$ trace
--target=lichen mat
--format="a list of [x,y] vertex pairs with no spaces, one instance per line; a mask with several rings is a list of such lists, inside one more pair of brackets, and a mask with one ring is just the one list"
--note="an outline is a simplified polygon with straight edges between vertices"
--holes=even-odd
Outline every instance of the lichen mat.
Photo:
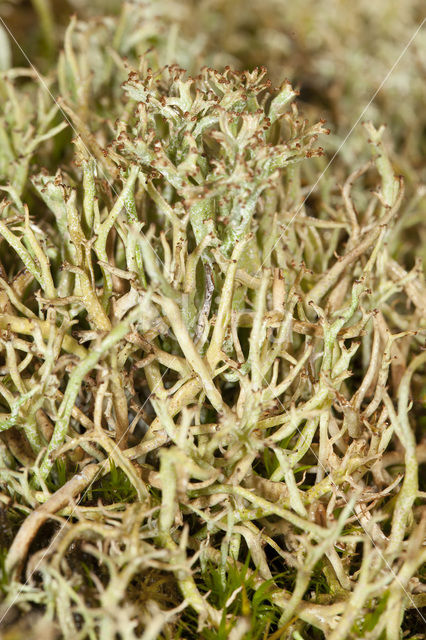
[[[3,13],[4,54],[0,54],[0,182],[3,195],[0,214],[0,482],[1,634],[6,639],[26,637],[115,640],[193,639],[270,640],[420,639],[424,631],[425,581],[424,439],[426,294],[423,272],[426,246],[423,148],[426,129],[414,61],[425,36],[414,19],[419,3],[409,0],[411,20],[394,4],[359,2],[349,26],[343,6],[325,20],[321,13],[335,2],[247,2],[246,18],[223,2],[111,3],[110,16],[95,2],[90,9],[73,0],[77,12],[64,31],[46,0],[33,2],[37,39],[16,40]],[[372,89],[367,122],[345,135],[365,106],[365,85]],[[321,25],[315,40],[300,12],[304,5]],[[396,108],[395,87],[407,97],[399,107],[411,131],[404,135]],[[345,55],[350,76],[328,74]],[[380,78],[374,75],[368,43],[375,41]],[[357,33],[359,58],[350,57],[350,29]],[[281,78],[286,41],[291,82]],[[397,64],[383,62],[390,47]],[[389,84],[376,91],[388,72]]]

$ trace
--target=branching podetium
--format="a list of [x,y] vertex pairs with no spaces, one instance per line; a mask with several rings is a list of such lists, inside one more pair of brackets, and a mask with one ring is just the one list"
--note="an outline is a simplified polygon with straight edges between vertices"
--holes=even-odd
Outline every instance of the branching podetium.
[[[37,114],[23,101],[18,132],[9,114],[23,89],[13,85],[11,70],[3,72],[0,167],[5,195],[0,211],[0,476],[4,523],[18,512],[26,515],[5,552],[3,572],[4,611],[13,604],[25,610],[30,602],[64,638],[136,639],[184,637],[275,638],[398,638],[405,610],[418,610],[425,602],[420,580],[425,520],[419,503],[418,468],[425,455],[415,422],[423,388],[426,289],[418,265],[401,264],[393,251],[405,204],[403,179],[396,175],[380,128],[366,124],[372,160],[348,171],[343,185],[337,176],[329,189],[316,189],[323,166],[318,138],[328,132],[322,120],[312,126],[299,112],[290,83],[273,90],[263,67],[244,72],[204,68],[194,77],[176,65],[162,67],[131,55],[125,62],[116,50],[110,59],[129,74],[120,91],[108,68],[112,93],[104,100],[78,46],[81,25],[73,18],[52,84],[59,78],[62,110],[49,110],[41,97]],[[57,167],[48,162],[53,143],[70,121],[74,129],[74,156],[65,143]],[[15,154],[17,140],[26,140],[23,154]],[[34,78],[26,91],[38,92]],[[139,598],[139,587],[151,595]]]

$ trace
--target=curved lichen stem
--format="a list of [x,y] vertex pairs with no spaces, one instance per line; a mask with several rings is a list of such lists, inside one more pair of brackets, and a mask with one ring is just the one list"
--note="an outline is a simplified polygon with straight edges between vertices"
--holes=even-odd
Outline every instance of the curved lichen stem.
[[408,522],[418,490],[418,465],[416,453],[416,442],[414,433],[408,418],[409,406],[410,382],[415,371],[426,363],[426,351],[419,354],[410,362],[400,382],[398,393],[398,412],[396,416],[389,396],[385,397],[385,402],[391,418],[401,442],[405,449],[405,474],[402,486],[397,497],[393,513],[391,534],[387,552],[390,556],[400,551],[401,544],[404,538]]
[[53,464],[52,453],[64,442],[68,428],[71,415],[81,384],[84,378],[96,365],[99,361],[101,357],[105,354],[123,338],[129,330],[130,324],[136,320],[140,313],[139,308],[128,315],[127,318],[114,327],[86,356],[75,368],[72,373],[67,384],[66,390],[56,418],[55,428],[39,470],[40,477],[44,479],[48,476]]

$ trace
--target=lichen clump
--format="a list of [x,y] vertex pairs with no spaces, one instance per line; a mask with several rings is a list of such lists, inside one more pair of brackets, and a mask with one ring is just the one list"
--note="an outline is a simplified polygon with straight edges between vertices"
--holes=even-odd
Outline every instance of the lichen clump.
[[[119,55],[121,21],[79,22],[72,18],[57,67],[43,83],[32,71],[11,69],[1,72],[0,171],[4,196],[0,216],[0,472],[2,512],[7,533],[2,549],[3,625],[12,611],[38,610],[37,625],[52,637],[117,639],[192,638],[247,640],[260,638],[399,639],[403,620],[426,604],[422,572],[426,518],[420,502],[419,465],[425,461],[425,444],[420,435],[424,392],[426,290],[419,260],[410,265],[398,260],[401,230],[417,196],[404,194],[404,180],[395,169],[383,128],[366,122],[364,144],[371,158],[347,171],[343,183],[325,166],[323,145],[329,132],[320,118],[310,123],[299,110],[296,92],[288,81],[274,89],[263,67],[248,71],[202,67],[197,73],[159,63],[160,53]],[[105,28],[116,32],[112,50],[105,51]],[[105,54],[102,78],[90,67]],[[62,95],[55,105],[45,89],[57,93]]]

